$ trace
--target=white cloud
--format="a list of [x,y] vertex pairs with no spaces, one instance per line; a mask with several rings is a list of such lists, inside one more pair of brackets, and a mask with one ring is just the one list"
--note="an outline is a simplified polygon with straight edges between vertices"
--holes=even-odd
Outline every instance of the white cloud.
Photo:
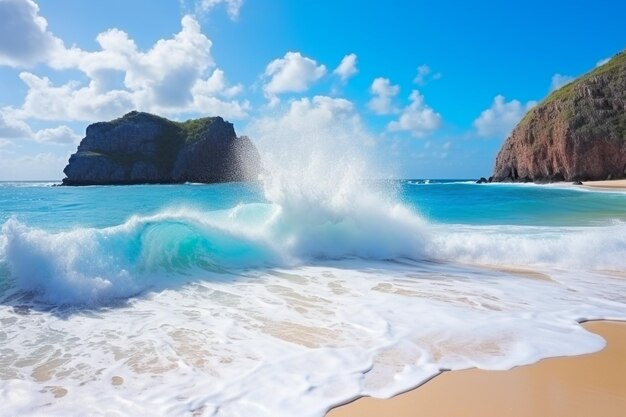
[[421,65],[417,68],[417,74],[413,81],[415,84],[422,85],[426,84],[427,81],[441,79],[442,75],[441,72],[433,73],[431,68],[425,64]]
[[354,110],[354,106],[350,101],[340,98],[333,98],[325,96],[316,96],[311,99],[307,98],[292,101],[287,111],[279,117],[269,117],[258,119],[251,124],[259,129],[261,136],[266,133],[270,136],[279,130],[282,131],[286,130],[298,134],[299,131],[332,129],[336,125],[348,123],[352,126],[356,124],[360,124],[360,120]]
[[205,97],[218,96],[229,98],[233,97],[239,94],[243,91],[243,87],[240,83],[234,86],[230,86],[226,80],[223,70],[219,69],[215,69],[209,78],[205,80],[199,80],[193,87],[192,92],[194,96],[201,96]]
[[202,33],[198,22],[190,16],[184,16],[181,21],[182,29],[170,39],[160,39],[147,52],[139,52],[135,42],[125,33],[117,29],[109,30],[98,35],[97,39],[102,51],[90,53],[86,52],[82,54],[77,66],[92,79],[96,88],[103,84],[102,77],[113,71],[121,71],[125,73],[124,86],[133,93],[138,104],[150,104],[163,107],[174,106],[181,106],[192,101],[191,89],[196,81],[203,75],[206,70],[214,66],[211,54],[212,42]]
[[97,82],[93,81],[87,86],[83,88],[78,82],[69,82],[60,86],[54,86],[47,77],[39,77],[31,73],[23,72],[19,76],[28,87],[27,95],[21,108],[15,110],[16,117],[23,119],[56,120],[99,120],[117,117],[135,108],[134,98],[131,92],[124,90],[116,90],[103,92],[99,90]]
[[243,89],[240,85],[229,86],[222,70],[216,68],[211,53],[212,42],[203,34],[197,21],[188,15],[181,19],[181,31],[170,38],[158,40],[148,51],[140,51],[134,41],[123,30],[111,29],[98,35],[97,40],[101,50],[90,52],[75,49],[62,51],[50,58],[51,66],[79,69],[89,77],[89,82],[85,84],[73,81],[56,86],[46,77],[41,77],[28,72],[21,73],[20,77],[28,87],[24,105],[13,111],[18,119],[65,120],[99,120],[117,117],[131,110],[136,109],[170,115],[185,113],[194,113],[220,115],[227,118],[243,118],[246,114],[249,104],[232,99]]
[[357,61],[357,57],[355,53],[351,53],[343,57],[342,61],[339,65],[333,72],[335,75],[339,76],[342,82],[346,81],[358,72],[356,65]]
[[566,75],[562,75],[557,73],[552,76],[550,88],[550,92],[554,91],[573,81],[576,77]]
[[199,0],[196,4],[196,9],[199,14],[205,14],[209,12],[217,6],[222,4],[225,5],[227,13],[232,20],[237,20],[239,16],[240,10],[243,4],[243,0]]
[[0,138],[0,150],[4,148],[7,148],[13,146],[14,144],[13,142],[7,139],[4,139]]
[[597,67],[604,65],[610,61],[612,59],[610,58],[600,59],[596,64],[596,68]]
[[59,180],[64,176],[62,171],[69,160],[66,156],[61,156],[50,153],[41,153],[33,155],[17,155],[12,152],[0,152],[0,160],[3,162],[0,165],[0,177],[4,180]]
[[311,151],[315,150],[330,155],[337,155],[341,143],[358,143],[358,148],[374,145],[375,141],[372,136],[366,132],[360,117],[351,101],[341,98],[336,98],[325,96],[315,96],[311,98],[303,98],[291,101],[286,108],[275,115],[269,115],[252,120],[246,128],[246,133],[258,141],[261,151],[266,151],[268,158],[276,156],[289,159],[300,158],[307,159],[311,155],[307,153],[293,152],[283,155],[279,155],[279,149],[285,148],[293,150],[302,146]]
[[417,68],[417,74],[414,80],[414,83],[421,85],[425,84],[425,79],[427,75],[431,73],[431,68],[427,65],[422,65]]
[[370,88],[370,93],[375,96],[368,102],[368,107],[377,114],[389,114],[396,111],[392,104],[392,100],[399,92],[401,88],[397,85],[391,85],[390,79],[379,77],[374,80]]
[[55,143],[60,144],[74,144],[80,141],[81,137],[70,128],[67,126],[64,125],[53,128],[48,128],[40,130],[34,133],[33,138],[35,140],[38,142]]
[[264,85],[264,90],[268,98],[270,99],[278,94],[288,92],[304,92],[316,81],[326,74],[326,67],[323,65],[318,65],[315,60],[303,56],[298,52],[287,52],[283,58],[276,59],[268,64],[265,71],[265,76],[270,80]]
[[5,114],[0,111],[0,139],[26,138],[31,136],[32,132],[29,126],[22,120],[16,119],[9,114]]
[[487,137],[498,136],[505,136],[509,134],[513,128],[522,118],[526,112],[537,103],[534,101],[530,101],[524,105],[519,100],[513,100],[506,102],[505,97],[501,95],[497,95],[494,99],[491,107],[481,112],[480,116],[474,120],[473,124],[479,136]]
[[39,15],[39,8],[33,0],[0,0],[0,48],[0,65],[5,65],[13,67],[29,67],[39,63],[47,62],[53,55],[65,50],[63,42],[47,30],[47,20]]
[[7,139],[22,139],[33,140],[42,143],[54,143],[58,144],[77,143],[81,137],[70,128],[64,125],[52,128],[47,128],[34,132],[27,123],[22,120],[14,118],[12,112],[4,113],[0,111],[0,147],[5,147],[12,142]]
[[442,118],[440,114],[436,112],[424,102],[424,98],[417,90],[413,90],[410,96],[411,103],[404,108],[398,120],[388,123],[388,131],[408,131],[415,137],[421,137],[439,128],[442,123]]

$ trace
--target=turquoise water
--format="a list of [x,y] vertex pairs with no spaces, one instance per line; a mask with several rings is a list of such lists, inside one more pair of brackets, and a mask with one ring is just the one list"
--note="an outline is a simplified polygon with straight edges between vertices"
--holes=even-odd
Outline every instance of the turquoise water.
[[458,182],[432,182],[428,184],[419,184],[418,180],[403,181],[402,199],[414,207],[428,219],[437,222],[482,225],[496,224],[500,225],[557,226],[584,226],[609,223],[616,219],[626,220],[626,192],[596,192],[574,186],[519,184],[492,184],[488,185]]
[[592,191],[574,186],[498,184],[478,185],[468,181],[409,180],[381,182],[356,181],[347,177],[307,182],[271,181],[248,184],[57,187],[52,183],[0,183],[0,390],[8,414],[113,415],[301,416],[320,417],[332,406],[359,395],[390,396],[435,375],[440,368],[458,369],[475,366],[487,369],[504,369],[550,356],[582,354],[603,348],[604,341],[577,325],[580,320],[598,318],[626,319],[626,192]]
[[[447,224],[490,225],[585,226],[610,223],[615,220],[626,220],[626,192],[605,192],[591,191],[572,186],[547,186],[508,184],[476,185],[469,181],[434,180],[426,185],[423,180],[405,180],[382,185],[398,195],[400,200],[430,221]],[[171,185],[141,185],[121,187],[53,187],[54,183],[0,183],[0,222],[4,222],[13,216],[27,224],[52,231],[83,227],[107,227],[121,224],[133,215],[150,215],[165,209],[187,207],[203,211],[211,211],[229,209],[239,204],[266,203],[261,184]]]

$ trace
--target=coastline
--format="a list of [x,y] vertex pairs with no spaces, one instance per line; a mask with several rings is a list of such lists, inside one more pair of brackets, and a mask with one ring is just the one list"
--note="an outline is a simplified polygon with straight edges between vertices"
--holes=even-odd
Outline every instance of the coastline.
[[599,352],[571,357],[560,357],[544,359],[534,364],[517,367],[506,371],[489,371],[473,369],[445,372],[418,387],[389,399],[361,398],[348,404],[336,407],[327,413],[325,417],[379,417],[383,416],[406,417],[448,417],[453,416],[476,417],[532,417],[540,415],[578,417],[597,415],[605,417],[622,417],[626,405],[626,322],[610,321],[592,321],[582,324],[586,329],[602,336],[607,342],[607,346]]
[[621,180],[616,180],[594,181],[584,181],[582,184],[583,187],[592,188],[608,189],[617,190],[626,190],[626,179],[619,179]]

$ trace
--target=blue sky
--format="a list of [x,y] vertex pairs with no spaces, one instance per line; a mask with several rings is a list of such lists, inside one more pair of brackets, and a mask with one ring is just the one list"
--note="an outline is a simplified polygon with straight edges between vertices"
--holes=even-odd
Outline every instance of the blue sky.
[[618,1],[433,2],[399,1],[385,3],[344,0],[291,1],[285,0],[119,0],[98,1],[68,0],[0,0],[0,179],[61,179],[63,168],[89,123],[114,118],[134,109],[154,112],[175,119],[220,115],[234,123],[236,130],[270,147],[272,132],[311,129],[328,135],[340,128],[360,141],[396,176],[419,178],[472,178],[490,174],[496,153],[508,133],[524,112],[555,88],[590,69],[626,47],[626,3]]

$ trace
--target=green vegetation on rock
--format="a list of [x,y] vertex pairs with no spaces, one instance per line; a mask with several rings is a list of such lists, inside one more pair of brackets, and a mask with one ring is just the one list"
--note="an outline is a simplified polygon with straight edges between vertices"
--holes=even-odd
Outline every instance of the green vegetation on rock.
[[493,181],[563,181],[598,180],[626,177],[626,51],[617,54],[610,60],[551,93],[539,104],[530,109],[505,142],[497,157],[493,177]]
[[[569,101],[575,100],[577,96],[577,89],[583,86],[596,77],[607,76],[615,81],[614,84],[622,82],[626,79],[626,50],[617,54],[606,63],[599,66],[571,82],[555,90],[536,106],[529,110],[523,118],[519,125],[527,123],[538,109],[544,107],[551,103],[558,102],[562,105],[566,105],[565,112],[567,117],[571,117],[575,115],[574,105],[578,103],[566,103]],[[621,119],[616,125],[622,125]],[[626,132],[625,128],[622,132]],[[626,118],[623,122],[626,123]]]
[[[88,184],[120,184],[153,182],[209,182],[255,179],[259,168],[258,152],[247,138],[237,138],[233,126],[219,117],[208,117],[178,122],[148,113],[134,111],[109,122],[101,122],[90,125],[87,129],[87,135],[81,142],[76,153],[70,157],[69,163],[64,171],[67,176],[63,184],[77,185]],[[239,165],[245,165],[251,170],[243,171]]]

